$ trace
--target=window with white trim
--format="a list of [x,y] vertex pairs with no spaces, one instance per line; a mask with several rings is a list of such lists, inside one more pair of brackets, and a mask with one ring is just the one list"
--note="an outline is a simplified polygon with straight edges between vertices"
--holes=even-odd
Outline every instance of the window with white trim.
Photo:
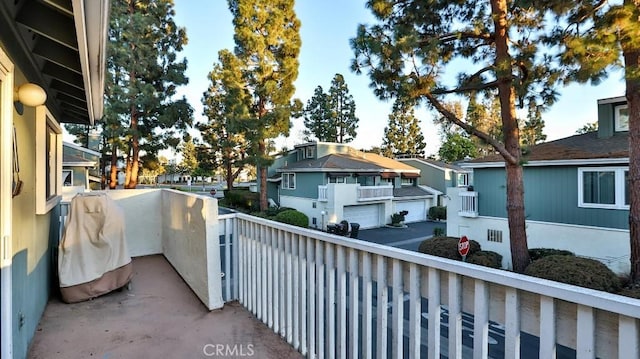
[[36,214],[46,214],[60,201],[62,190],[62,179],[60,175],[62,172],[62,130],[60,126],[45,106],[38,106],[36,109]]
[[309,146],[305,148],[304,157],[306,159],[314,159],[315,157],[315,146]]
[[62,180],[63,186],[73,186],[73,170],[63,170],[62,173]]
[[337,176],[330,176],[329,179],[329,183],[346,183],[346,177],[341,176],[335,177]]
[[414,185],[415,181],[415,179],[413,178],[407,178],[403,177],[401,180],[401,185],[406,186],[410,186]]
[[625,209],[629,209],[628,171],[628,167],[584,167],[578,169],[578,206],[586,208]]
[[629,118],[629,111],[627,105],[620,105],[614,107],[614,116],[615,130],[616,132],[627,131],[629,130],[628,124]]
[[469,185],[468,173],[458,173],[457,176],[457,186],[460,187],[464,187]]
[[282,189],[295,189],[296,187],[296,183],[295,173],[283,173],[282,176]]

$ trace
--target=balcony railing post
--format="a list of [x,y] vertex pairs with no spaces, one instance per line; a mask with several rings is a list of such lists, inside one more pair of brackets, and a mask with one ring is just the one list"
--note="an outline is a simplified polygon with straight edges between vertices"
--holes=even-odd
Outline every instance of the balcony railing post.
[[373,318],[372,315],[373,297],[372,272],[371,254],[363,251],[362,256],[362,273],[363,271],[362,280],[363,299],[362,314],[363,321],[362,340],[362,357],[365,359],[370,359],[373,357],[372,338],[372,322]]
[[359,328],[358,324],[359,320],[359,313],[358,309],[359,305],[359,286],[358,255],[358,251],[353,248],[349,250],[349,270],[350,274],[349,278],[350,286],[349,295],[350,301],[349,305],[350,317],[349,324],[350,328],[349,333],[350,334],[349,341],[350,345],[349,350],[349,358],[358,358],[360,340],[359,335]]
[[[448,297],[449,319],[448,336],[449,338],[448,345],[449,358],[462,358],[462,337],[463,333],[462,328],[462,277],[454,273],[450,272],[448,276]],[[429,334],[429,341],[433,336]],[[516,358],[516,355],[509,357],[512,358]]]
[[316,265],[314,255],[315,243],[316,241],[311,238],[307,238],[305,239],[307,271],[308,295],[307,299],[308,301],[307,305],[308,307],[306,320],[307,326],[308,356],[314,357],[316,349],[315,346],[316,325],[315,316],[316,310],[315,299],[316,279],[315,281],[316,269]]
[[402,263],[397,259],[392,259],[392,297],[393,295],[392,306],[392,358],[403,358],[403,343],[404,301],[403,283],[402,276],[403,272]]
[[388,314],[387,310],[388,304],[388,298],[387,269],[385,257],[378,255],[376,257],[376,272],[377,294],[377,299],[376,303],[377,311],[377,317],[378,317],[376,330],[377,334],[377,352],[380,357],[384,357],[387,352],[387,344],[388,338],[387,334],[388,322]]
[[441,290],[438,270],[434,268],[429,268],[428,273],[428,334],[429,358],[440,358],[440,353],[441,349],[440,345],[441,327],[441,315],[440,292]]
[[326,269],[324,251],[325,247],[325,243],[321,241],[316,241],[316,245],[315,252],[316,256],[315,260],[316,264],[317,286],[317,298],[316,302],[317,308],[316,322],[318,323],[317,330],[317,358],[325,358],[325,346],[326,342],[325,331],[325,325],[320,324],[326,322],[325,315],[326,302],[325,300],[326,296],[325,287],[325,273]]

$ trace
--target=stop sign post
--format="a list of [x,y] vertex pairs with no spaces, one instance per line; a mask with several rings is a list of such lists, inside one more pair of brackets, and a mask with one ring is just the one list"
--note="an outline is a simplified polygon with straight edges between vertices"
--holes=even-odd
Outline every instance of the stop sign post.
[[469,251],[469,241],[467,237],[466,236],[462,236],[459,241],[458,244],[458,251],[461,256],[463,261],[466,261],[466,257]]

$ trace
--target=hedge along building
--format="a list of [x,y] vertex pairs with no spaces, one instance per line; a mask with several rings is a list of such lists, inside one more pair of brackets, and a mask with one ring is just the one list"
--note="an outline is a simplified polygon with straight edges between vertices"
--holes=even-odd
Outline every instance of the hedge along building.
[[[525,155],[524,175],[526,229],[529,248],[553,248],[570,250],[577,255],[600,260],[617,273],[628,273],[630,252],[628,219],[629,213],[629,202],[627,185],[628,167],[628,109],[625,96],[598,100],[598,131],[569,137],[533,146]],[[479,242],[483,249],[497,252],[503,255],[505,263],[510,263],[509,237],[506,208],[506,181],[504,165],[500,156],[493,155],[463,163],[462,166],[473,170],[473,192],[463,188],[450,188],[447,192],[452,199],[448,207],[447,234],[457,236],[465,235]]]

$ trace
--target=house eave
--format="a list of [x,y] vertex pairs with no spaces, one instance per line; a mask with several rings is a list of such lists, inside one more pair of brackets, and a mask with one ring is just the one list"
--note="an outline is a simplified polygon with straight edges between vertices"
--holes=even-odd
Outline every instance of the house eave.
[[63,142],[63,146],[64,146],[93,155],[100,157],[102,155],[100,152],[89,149],[85,147],[80,146],[73,143],[67,142]]
[[104,107],[103,96],[105,84],[106,66],[106,52],[107,34],[109,23],[109,0],[73,0],[73,4],[74,20],[78,37],[78,47],[85,88],[90,126],[97,120],[102,119]]
[[[568,166],[591,165],[625,164],[629,164],[629,160],[628,156],[623,158],[606,158],[584,159],[549,160],[530,161],[523,164],[524,167],[549,166]],[[479,162],[477,163],[466,163],[462,165],[465,168],[469,168],[473,169],[478,168],[498,168],[505,167],[505,162]]]

